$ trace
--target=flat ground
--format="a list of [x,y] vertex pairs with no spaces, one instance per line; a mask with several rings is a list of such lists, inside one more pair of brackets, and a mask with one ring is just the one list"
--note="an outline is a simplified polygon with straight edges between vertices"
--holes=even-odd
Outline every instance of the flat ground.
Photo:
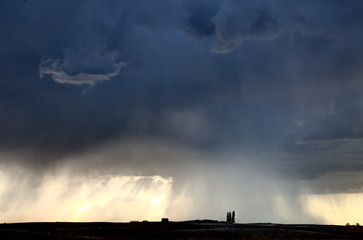
[[198,221],[174,222],[163,223],[159,222],[142,222],[120,223],[69,223],[65,222],[49,223],[24,223],[0,224],[0,239],[35,239],[39,240],[48,239],[107,239],[111,240],[122,239],[257,239],[261,240],[266,239],[348,239],[363,239],[363,227],[351,226],[317,225],[295,225],[273,224],[227,224],[222,222],[207,220]]

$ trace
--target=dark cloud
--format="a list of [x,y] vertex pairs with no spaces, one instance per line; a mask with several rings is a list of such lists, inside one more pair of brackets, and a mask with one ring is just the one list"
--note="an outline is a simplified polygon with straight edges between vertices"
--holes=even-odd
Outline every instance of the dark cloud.
[[[344,30],[340,40],[322,42],[315,36],[327,37],[341,30],[336,23],[347,24],[342,16],[353,7],[336,3],[313,2],[299,3],[288,2],[285,6],[278,1],[274,2],[204,1],[196,3],[192,1],[158,4],[109,1],[103,4],[96,1],[87,4],[58,4],[61,20],[49,16],[44,8],[54,11],[51,7],[40,8],[36,2],[22,7],[17,21],[10,15],[4,13],[4,18],[21,28],[20,20],[25,22],[24,31],[12,32],[14,41],[7,35],[6,43],[17,47],[20,52],[7,53],[10,57],[1,61],[6,66],[15,66],[21,63],[25,71],[15,73],[5,68],[3,85],[7,87],[3,95],[3,111],[8,113],[7,128],[16,132],[4,134],[16,142],[37,139],[60,146],[72,141],[76,132],[78,145],[88,146],[112,136],[122,136],[159,137],[198,146],[223,146],[245,144],[255,149],[259,142],[270,146],[290,139],[297,121],[305,121],[300,130],[310,128],[301,134],[301,139],[326,134],[332,129],[344,128],[346,133],[339,135],[345,138],[352,134],[353,128],[343,112],[338,120],[324,120],[323,111],[329,111],[329,103],[334,102],[338,113],[340,97],[336,94],[342,89],[347,93],[358,83],[355,76],[359,75],[359,49],[353,49],[352,39],[360,39],[353,30]],[[83,83],[92,84],[112,77],[113,81],[106,81],[82,95],[86,88],[56,85],[47,78],[39,81],[39,62],[41,74],[48,75],[58,82],[79,84]],[[223,47],[231,53],[227,55],[210,54],[210,45]],[[25,94],[15,82],[27,84],[31,89]],[[186,31],[193,36],[215,36],[215,38],[194,38],[181,32]],[[59,134],[55,140],[46,140],[48,133]],[[50,32],[54,28],[54,36],[34,34],[45,31]],[[348,21],[356,24],[350,27],[359,26],[357,18],[351,17]],[[327,14],[317,14],[325,5]],[[28,36],[32,36],[31,47],[27,47]],[[28,25],[33,26],[34,33],[27,32]],[[183,125],[187,131],[180,131],[176,125]],[[6,8],[16,9],[14,2]],[[128,67],[120,70],[125,61]],[[67,26],[66,18],[73,23]],[[290,36],[287,32],[294,32],[295,36]],[[20,49],[32,49],[28,53]],[[26,125],[19,119],[26,119]]]
[[[207,198],[198,195],[198,191],[214,196],[227,194],[223,187],[233,182],[230,186],[237,189],[251,178],[252,187],[244,186],[245,191],[260,198],[268,195],[261,205],[276,201],[274,193],[268,191],[269,187],[287,199],[286,205],[296,206],[298,200],[292,196],[302,194],[304,186],[320,193],[325,191],[344,192],[344,187],[353,191],[361,184],[361,178],[354,177],[363,170],[360,159],[363,127],[361,67],[363,63],[361,41],[363,20],[361,15],[362,5],[359,1],[222,1],[109,1],[69,2],[45,1],[20,1],[2,2],[0,9],[1,48],[0,65],[0,154],[2,164],[24,165],[35,185],[42,181],[41,176],[66,165],[72,174],[129,175],[158,175],[174,178],[174,193],[191,192],[204,215],[219,204],[215,202],[203,205]],[[242,190],[231,197],[230,203],[237,204],[243,195]],[[256,199],[250,198],[243,201],[252,208]],[[213,192],[208,180],[220,189]],[[310,220],[302,211],[295,214]],[[38,181],[30,172],[40,173]],[[327,182],[332,178],[336,179],[329,187]],[[252,190],[259,185],[261,192]],[[256,174],[249,176],[251,168]],[[240,171],[249,177],[241,177]]]
[[226,53],[232,51],[236,46],[244,41],[255,39],[259,40],[268,39],[275,37],[279,31],[278,15],[272,12],[269,6],[265,2],[259,1],[255,2],[237,1],[228,1],[221,6],[213,20],[216,27],[217,42],[213,49],[214,52]]
[[183,28],[187,33],[197,37],[207,37],[215,34],[215,25],[213,21],[213,18],[216,14],[220,6],[221,2],[219,1],[200,1],[196,3],[192,2],[186,4],[185,9],[189,15]]

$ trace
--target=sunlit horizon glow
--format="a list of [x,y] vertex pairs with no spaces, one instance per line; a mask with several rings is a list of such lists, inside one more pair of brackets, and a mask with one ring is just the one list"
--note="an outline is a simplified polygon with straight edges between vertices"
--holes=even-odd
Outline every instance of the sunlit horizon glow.
[[363,216],[363,193],[340,193],[336,194],[312,194],[306,195],[304,201],[308,212],[312,215],[318,216],[324,220],[324,224],[344,225],[347,223],[354,225],[357,223],[362,224]]
[[[5,222],[69,221],[76,222],[108,221],[115,222],[144,221],[159,221],[163,217],[173,217],[173,220],[191,220],[190,216],[198,219],[198,215],[191,215],[190,211],[195,208],[193,199],[187,192],[183,192],[176,196],[172,196],[173,179],[159,176],[111,176],[83,177],[75,176],[65,173],[45,176],[40,184],[31,191],[26,191],[26,178],[22,179],[18,177],[22,172],[15,173],[0,171],[0,180],[2,184],[0,190],[1,217],[0,221]],[[299,198],[301,206],[311,216],[322,220],[312,223],[319,224],[331,224],[342,225],[348,223],[354,224],[359,223],[363,212],[363,208],[360,204],[363,200],[363,193],[339,194],[301,194]],[[270,207],[275,209],[279,214],[281,223],[293,223],[290,219],[296,219],[295,212],[284,196],[276,194]],[[208,219],[225,220],[211,215]],[[245,208],[242,198],[239,210]],[[11,197],[12,202],[4,202]],[[19,191],[13,191],[15,186]],[[248,219],[243,219],[243,222],[248,222]],[[176,208],[170,212],[171,208]]]
[[[0,210],[1,222],[65,221],[81,222],[98,221],[106,221],[125,222],[135,220],[140,221],[145,220],[158,221],[162,218],[167,207],[167,203],[172,185],[172,178],[165,178],[158,176],[102,176],[82,178],[73,176],[62,175],[50,176],[45,177],[39,186],[30,191],[26,191],[22,188],[23,182],[17,182],[15,185],[10,175],[0,171],[0,180],[3,184],[0,190],[0,203],[2,207]],[[5,186],[16,187],[18,191],[6,188]],[[4,202],[10,195],[12,203]]]

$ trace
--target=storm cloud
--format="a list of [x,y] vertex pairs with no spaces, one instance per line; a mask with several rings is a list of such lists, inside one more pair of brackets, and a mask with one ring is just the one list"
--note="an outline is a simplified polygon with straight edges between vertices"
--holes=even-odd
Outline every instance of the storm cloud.
[[[311,212],[320,202],[340,194],[359,197],[362,191],[362,163],[363,119],[362,48],[363,4],[359,1],[309,1],[299,2],[287,0],[263,1],[206,0],[148,1],[74,1],[19,1],[1,2],[0,77],[0,177],[7,183],[0,188],[0,214],[5,221],[22,221],[21,215],[14,214],[17,205],[26,208],[20,200],[15,204],[14,199],[22,199],[29,195],[32,207],[46,202],[57,185],[70,206],[61,207],[70,214],[53,215],[63,219],[77,220],[70,212],[80,210],[84,215],[78,219],[97,219],[104,208],[115,206],[119,199],[126,209],[129,201],[146,198],[142,209],[149,209],[147,218],[159,219],[163,214],[182,220],[193,218],[217,218],[223,221],[226,210],[236,209],[238,221],[323,222],[337,223],[336,219]],[[142,214],[125,216],[119,210],[117,214],[107,213],[103,220],[112,221],[142,218]],[[102,192],[115,197],[108,199],[99,197],[92,189],[93,184]],[[112,180],[129,182],[119,189]],[[58,197],[50,202],[62,204]],[[26,216],[31,218],[33,213],[30,209]],[[85,195],[76,195],[83,188]],[[354,221],[342,218],[343,223]],[[57,208],[49,205],[49,211]],[[135,198],[126,198],[134,193]]]

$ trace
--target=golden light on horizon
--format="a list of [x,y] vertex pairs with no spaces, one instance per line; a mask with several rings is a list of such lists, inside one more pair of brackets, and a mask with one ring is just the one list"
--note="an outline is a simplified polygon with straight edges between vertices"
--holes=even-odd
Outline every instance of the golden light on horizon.
[[305,196],[306,209],[310,214],[322,219],[323,219],[325,224],[335,224],[344,225],[347,223],[354,224],[358,223],[363,224],[363,193],[340,193],[338,194],[312,194]]
[[[0,209],[0,221],[5,222],[48,221],[120,221],[141,220],[160,221],[167,207],[167,200],[170,194],[172,185],[172,179],[159,176],[107,176],[82,178],[64,174],[59,174],[55,176],[50,175],[44,178],[39,186],[31,190],[27,187],[22,188],[23,182],[14,183],[9,175],[0,171],[0,176],[3,184],[0,189],[0,201],[2,206],[7,206]],[[1,199],[5,200],[8,196],[12,196],[11,201],[2,202]]]
[[[363,193],[315,194],[297,195],[299,201],[292,201],[289,195],[279,194],[269,200],[269,196],[264,192],[260,194],[254,188],[244,190],[251,193],[249,200],[241,198],[236,200],[234,195],[230,198],[220,199],[231,189],[215,188],[221,190],[212,197],[207,190],[207,186],[194,179],[189,186],[179,187],[177,192],[173,187],[173,179],[159,176],[123,176],[119,175],[89,176],[82,176],[71,174],[67,171],[59,171],[40,178],[38,182],[31,182],[35,176],[27,176],[21,170],[8,168],[7,171],[0,170],[0,222],[54,221],[72,221],[76,222],[93,221],[125,222],[146,220],[159,222],[162,217],[168,217],[176,221],[181,220],[209,218],[224,219],[224,210],[234,204],[240,221],[272,221],[284,223],[309,223],[330,224],[363,223]],[[255,196],[264,196],[267,200],[259,202],[254,200]],[[308,217],[304,219],[296,209],[302,210]],[[256,217],[248,213],[256,213]]]

